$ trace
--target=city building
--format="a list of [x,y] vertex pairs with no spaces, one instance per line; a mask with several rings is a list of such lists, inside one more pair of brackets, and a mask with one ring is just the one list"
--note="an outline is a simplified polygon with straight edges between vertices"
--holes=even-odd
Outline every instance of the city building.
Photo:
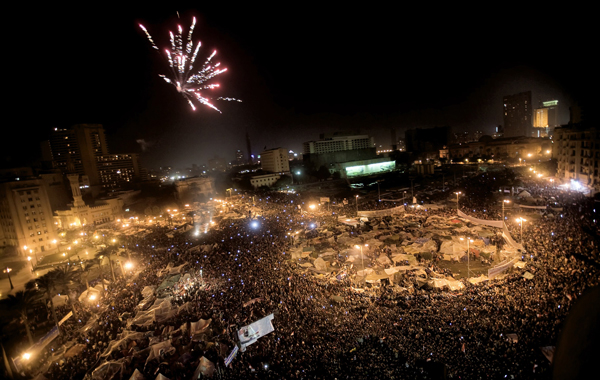
[[507,95],[503,97],[503,108],[504,130],[503,137],[531,136],[533,111],[532,102],[532,95],[531,91],[529,91],[511,95]]
[[571,124],[554,129],[553,141],[555,141],[555,148],[558,167],[556,176],[564,183],[568,183],[572,188],[584,190],[584,189],[592,195],[600,191],[600,179],[599,175],[600,157],[600,130],[594,127],[584,127],[583,124]]
[[256,189],[263,186],[269,187],[276,183],[281,177],[281,175],[277,174],[268,174],[264,175],[260,175],[251,177],[250,182],[252,186]]
[[110,192],[130,186],[131,182],[146,180],[147,173],[141,166],[138,154],[131,153],[123,154],[109,154],[105,133],[103,126],[98,124],[78,124],[69,129],[54,128],[49,139],[41,144],[44,166],[54,168],[65,174],[78,174],[81,187],[86,192],[90,192],[95,196],[104,191]]
[[85,186],[99,190],[101,185],[100,177],[97,166],[97,158],[103,155],[108,155],[108,147],[106,143],[105,131],[102,125],[96,124],[78,124],[69,129],[63,129],[55,128],[50,137],[49,141],[42,144],[43,161],[52,161],[52,166],[64,173],[77,174],[81,176],[81,181]]
[[538,160],[542,159],[546,160],[551,158],[553,146],[552,141],[547,138],[540,138],[520,136],[518,137],[505,137],[493,139],[491,136],[484,136],[476,142],[457,144],[450,145],[447,149],[440,149],[440,156],[448,154],[450,159],[455,160],[460,160],[474,158],[485,158],[498,160],[510,158],[515,159],[520,159],[524,164],[528,161]]
[[356,132],[339,132],[327,134],[320,134],[320,141],[308,141],[303,144],[303,161],[306,166],[312,167],[316,170],[323,166],[330,170],[336,171],[345,166],[340,164],[350,163],[350,162],[380,159],[377,154],[374,138],[367,135],[362,135]]
[[350,150],[354,150],[369,149],[375,146],[374,138],[367,135],[361,135],[357,132],[353,133],[339,132],[320,135],[320,140],[316,141],[308,141],[303,144],[303,154],[316,154],[331,153]]
[[378,174],[395,170],[395,161],[391,160],[387,157],[381,157],[372,159],[342,162],[333,164],[329,169],[330,173],[339,172],[341,178],[350,178],[354,177]]
[[134,181],[146,180],[142,176],[142,172],[138,154],[132,153],[127,154],[118,154],[102,155],[97,158],[97,166],[102,188],[106,191],[111,192],[130,187]]
[[554,129],[559,126],[558,113],[558,100],[553,100],[551,101],[542,102],[542,107],[535,109],[533,123],[532,137],[547,137],[551,136]]
[[260,156],[261,169],[266,172],[273,173],[286,173],[290,171],[289,164],[289,159],[287,150],[283,148],[275,148],[263,151]]
[[92,225],[99,225],[112,222],[123,217],[123,200],[117,197],[100,199],[93,205],[88,205],[83,201],[80,187],[79,174],[71,174],[67,176],[69,181],[73,198],[73,203],[69,205],[69,208],[65,210],[58,210],[54,212],[54,218],[55,224],[58,228],[65,229],[79,228],[85,226]]
[[0,246],[4,250],[11,247],[23,256],[45,252],[51,252],[57,248],[57,236],[55,226],[53,222],[52,211],[46,186],[44,181],[33,176],[17,177],[0,182]]

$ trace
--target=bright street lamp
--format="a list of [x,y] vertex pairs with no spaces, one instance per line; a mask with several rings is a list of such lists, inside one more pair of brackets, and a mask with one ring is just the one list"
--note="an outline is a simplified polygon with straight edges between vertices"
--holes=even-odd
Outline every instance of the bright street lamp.
[[[467,277],[471,275],[470,268],[470,243],[475,242],[470,238],[466,238],[467,240],[468,249],[467,247],[468,268],[468,273]],[[464,238],[460,238],[460,240],[464,240]]]
[[11,289],[12,291],[14,288],[10,275],[11,270],[12,272],[12,268],[6,267],[6,269],[4,269],[4,273],[7,273]]
[[[363,272],[364,274],[365,266],[364,268],[364,263],[363,246],[361,245],[355,245],[355,248],[360,249],[362,264]],[[366,247],[368,247],[368,244],[363,245]]]
[[505,199],[504,201],[503,199],[502,206],[502,217],[503,223],[505,219],[504,208],[504,204],[506,203],[510,203],[510,201]]
[[459,195],[463,194],[461,193],[463,192],[455,192],[455,193],[457,197],[457,214],[459,210]]
[[527,220],[521,217],[520,217],[515,220],[520,224],[520,236],[521,244],[523,244],[523,239],[522,235],[523,227],[523,222],[526,222]]

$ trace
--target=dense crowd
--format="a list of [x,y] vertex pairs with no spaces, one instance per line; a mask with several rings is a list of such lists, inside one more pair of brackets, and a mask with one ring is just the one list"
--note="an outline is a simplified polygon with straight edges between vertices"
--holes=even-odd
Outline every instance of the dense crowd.
[[[529,191],[561,211],[544,214],[523,229],[526,269],[535,276],[525,280],[522,270],[514,270],[500,280],[477,285],[466,282],[466,288],[460,292],[433,290],[396,293],[390,286],[374,294],[355,292],[347,281],[323,282],[299,268],[290,258],[290,248],[301,243],[289,235],[315,222],[333,227],[335,214],[308,215],[300,212],[301,197],[295,195],[269,194],[253,200],[261,215],[223,221],[198,238],[188,233],[177,233],[170,239],[167,228],[157,227],[143,237],[129,237],[122,244],[143,269],[134,277],[125,276],[110,284],[102,306],[81,313],[63,325],[63,335],[50,346],[56,349],[60,344],[70,341],[84,346],[79,354],[53,361],[51,349],[40,362],[48,366],[43,375],[49,379],[81,379],[106,360],[125,362],[119,378],[128,379],[137,368],[147,379],[154,379],[159,372],[171,380],[191,378],[202,355],[217,365],[215,376],[226,379],[385,379],[434,378],[443,372],[447,378],[483,379],[490,378],[550,378],[551,364],[540,348],[554,346],[569,310],[586,289],[598,285],[600,277],[596,266],[598,250],[589,234],[596,231],[590,200],[579,195],[546,188],[532,183],[526,184]],[[160,272],[170,263],[174,266],[185,264],[190,277],[165,291],[175,306],[188,306],[167,322],[138,326],[127,322],[143,299],[142,291],[146,286],[158,286],[166,277]],[[229,367],[225,367],[223,360],[237,342],[237,329],[273,312],[275,332],[261,338],[244,352],[240,352]],[[459,203],[463,211],[477,218],[500,219],[499,205],[482,206],[480,201],[466,198]],[[210,332],[198,340],[184,332],[198,319],[210,320]],[[174,348],[148,361],[149,346],[170,338]],[[111,343],[122,338],[124,331],[142,333],[144,337],[124,342],[125,346],[104,355]],[[425,221],[431,215],[454,216],[457,210],[453,207],[434,210],[411,210]],[[249,215],[248,199],[239,198],[234,208],[241,215]],[[338,201],[337,214],[350,214],[356,206]],[[360,209],[383,208],[380,202],[363,202]],[[509,219],[509,228],[518,236],[518,225]],[[89,320],[94,327],[83,332],[81,328]],[[331,300],[335,296],[343,297],[341,302]]]

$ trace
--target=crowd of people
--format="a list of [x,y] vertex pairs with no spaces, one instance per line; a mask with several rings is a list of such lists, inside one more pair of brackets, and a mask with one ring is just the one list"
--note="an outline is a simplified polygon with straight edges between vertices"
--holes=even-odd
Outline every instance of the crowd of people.
[[[80,314],[63,324],[61,337],[53,342],[40,360],[45,378],[53,380],[92,378],[91,374],[104,362],[122,362],[117,378],[129,379],[136,369],[147,379],[154,379],[159,373],[172,380],[191,379],[202,356],[217,366],[213,376],[225,379],[372,379],[439,378],[483,379],[494,378],[524,379],[551,378],[551,361],[545,348],[555,346],[563,324],[571,307],[585,291],[599,284],[598,250],[589,234],[596,232],[591,200],[576,194],[550,189],[532,182],[526,185],[530,192],[545,197],[559,212],[543,216],[523,228],[524,261],[533,278],[523,278],[523,270],[513,270],[500,279],[477,285],[464,281],[466,288],[461,291],[425,290],[398,292],[389,287],[375,294],[355,291],[346,281],[322,282],[291,261],[290,249],[301,242],[290,235],[315,222],[335,228],[336,218],[332,212],[312,216],[300,211],[302,196],[273,193],[255,197],[253,210],[260,210],[260,215],[248,211],[249,198],[239,197],[231,207],[245,218],[222,220],[199,238],[188,232],[167,236],[167,227],[157,227],[143,237],[131,236],[121,242],[141,268],[135,276],[126,274],[110,284],[100,306],[80,307]],[[187,279],[165,290],[173,305],[182,310],[168,320],[144,325],[131,324],[146,287],[160,285],[165,279],[164,270],[169,263],[173,268],[183,264]],[[224,360],[238,342],[237,329],[272,313],[275,330],[241,352],[225,367]],[[501,219],[499,205],[482,205],[479,200],[466,198],[460,202],[463,211],[481,219]],[[82,346],[77,354],[55,360],[52,352],[67,341]],[[448,208],[410,211],[426,220],[430,215],[456,217],[455,205]],[[152,360],[148,359],[151,344],[170,339],[173,348],[160,353]],[[189,334],[190,324],[200,320],[210,321],[209,331],[193,337]],[[355,206],[338,200],[337,214],[351,214]],[[112,343],[133,332],[135,337],[106,354]],[[382,208],[381,202],[361,203],[361,209]],[[509,219],[508,228],[518,236],[520,227]]]

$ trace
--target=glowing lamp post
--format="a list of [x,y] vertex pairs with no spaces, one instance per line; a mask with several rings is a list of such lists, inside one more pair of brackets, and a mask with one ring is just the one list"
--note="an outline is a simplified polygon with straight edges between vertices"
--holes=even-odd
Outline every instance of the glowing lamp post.
[[459,195],[463,194],[461,193],[463,192],[455,192],[455,193],[457,197],[457,214],[459,210]]
[[502,217],[503,223],[505,219],[504,206],[505,203],[510,203],[510,201],[508,200],[503,200],[502,205]]
[[520,217],[515,220],[520,224],[520,240],[522,245],[523,243],[523,239],[522,235],[523,227],[523,222],[526,222],[527,220],[521,217]]
[[11,289],[12,291],[14,288],[10,275],[11,270],[12,272],[12,268],[6,267],[6,269],[4,269],[4,273],[7,273]]
[[[468,276],[472,275],[471,274],[470,269],[470,243],[475,242],[470,238],[466,238],[467,242],[467,249],[468,267]],[[461,241],[466,239],[464,239],[464,238],[460,238]]]
[[[365,269],[364,264],[363,245],[358,246],[360,245],[355,245],[355,248],[360,249],[362,264],[363,272]],[[364,246],[367,247],[368,247],[368,244],[365,244]]]

